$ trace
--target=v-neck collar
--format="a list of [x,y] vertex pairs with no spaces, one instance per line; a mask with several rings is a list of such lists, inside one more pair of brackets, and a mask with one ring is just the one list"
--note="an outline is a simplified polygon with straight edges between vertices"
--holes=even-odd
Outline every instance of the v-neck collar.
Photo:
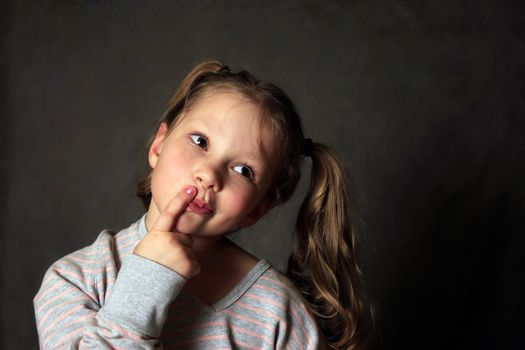
[[[192,293],[188,288],[184,287],[179,296],[181,298],[182,298],[191,309],[199,313],[213,313],[221,311],[227,308],[236,302],[258,279],[271,266],[266,259],[261,259],[243,278],[226,296],[212,305],[209,305]],[[138,222],[138,230],[139,238],[142,240],[147,233],[147,228],[145,224],[146,212]]]
[[227,308],[236,302],[258,279],[271,265],[269,263],[266,259],[261,259],[238,284],[223,298],[212,305],[209,305],[195,295],[186,287],[182,290],[180,295],[179,295],[192,310],[199,313],[212,313],[219,312]]

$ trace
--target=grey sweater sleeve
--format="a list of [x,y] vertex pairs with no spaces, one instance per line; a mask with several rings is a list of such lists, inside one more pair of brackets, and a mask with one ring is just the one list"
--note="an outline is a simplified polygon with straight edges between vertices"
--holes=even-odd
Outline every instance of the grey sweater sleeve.
[[168,306],[180,292],[186,282],[185,278],[168,268],[139,256],[132,254],[125,259],[111,294],[106,303],[99,312],[99,316],[133,331],[145,337],[158,338],[162,330],[167,314]]
[[[175,272],[159,264],[139,256],[131,254],[124,258],[120,269],[116,275],[116,265],[109,250],[101,247],[113,245],[105,238],[99,237],[92,250],[70,254],[53,264],[47,272],[41,287],[34,300],[35,311],[41,349],[155,349],[160,345],[158,338],[165,321],[169,305],[177,296],[187,281]],[[108,254],[90,256],[89,253],[103,251]]]

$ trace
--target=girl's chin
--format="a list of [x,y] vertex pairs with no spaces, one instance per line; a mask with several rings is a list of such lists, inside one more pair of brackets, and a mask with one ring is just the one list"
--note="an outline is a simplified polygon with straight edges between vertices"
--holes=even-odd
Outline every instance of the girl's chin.
[[176,231],[182,233],[192,235],[200,236],[204,234],[206,230],[205,223],[203,222],[203,218],[192,213],[186,212],[179,217],[176,227]]
[[179,219],[176,226],[176,230],[177,232],[191,235],[195,234],[199,231],[199,225],[198,224],[193,222],[189,222],[189,220],[184,220],[183,218],[179,218]]
[[190,212],[186,212],[180,216],[177,222],[176,229],[177,232],[201,237],[207,237],[223,235],[227,233],[235,230],[235,228],[224,229],[212,227],[211,223],[201,216]]

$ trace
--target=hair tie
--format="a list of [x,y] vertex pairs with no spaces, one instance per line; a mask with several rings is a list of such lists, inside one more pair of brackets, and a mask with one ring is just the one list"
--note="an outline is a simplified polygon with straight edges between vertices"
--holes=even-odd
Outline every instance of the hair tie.
[[230,66],[224,65],[220,68],[219,73],[222,74],[230,74],[231,72],[230,68],[228,67]]
[[305,157],[311,157],[314,149],[314,145],[313,141],[309,138],[305,138],[303,142],[303,146],[302,153]]

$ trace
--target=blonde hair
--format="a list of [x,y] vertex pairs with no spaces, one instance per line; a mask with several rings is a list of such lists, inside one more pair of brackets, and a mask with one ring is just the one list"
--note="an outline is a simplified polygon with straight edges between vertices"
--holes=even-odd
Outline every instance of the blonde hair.
[[[309,153],[312,160],[312,167],[310,187],[299,211],[294,239],[294,249],[289,259],[287,274],[309,303],[328,346],[337,349],[364,349],[367,332],[366,325],[371,313],[359,289],[361,272],[355,259],[355,228],[352,224],[352,214],[345,182],[344,170],[336,156],[327,146],[320,143],[311,143]],[[203,94],[223,90],[237,92],[258,106],[261,112],[260,123],[271,129],[281,146],[275,160],[279,167],[267,196],[277,205],[286,202],[293,194],[301,176],[300,170],[304,155],[305,141],[300,118],[290,98],[277,86],[257,79],[247,71],[231,72],[229,68],[216,61],[208,61],[197,65],[186,77],[175,94],[170,100],[160,122],[166,122],[170,131]],[[138,185],[137,194],[147,208],[151,200],[151,172]]]

